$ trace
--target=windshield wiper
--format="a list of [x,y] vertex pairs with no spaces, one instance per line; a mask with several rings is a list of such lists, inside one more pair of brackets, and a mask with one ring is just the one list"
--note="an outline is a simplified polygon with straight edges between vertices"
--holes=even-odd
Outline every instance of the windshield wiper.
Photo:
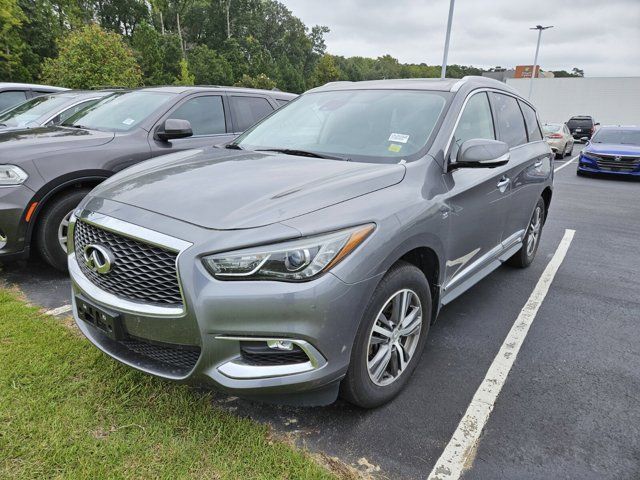
[[227,149],[243,150],[238,144],[232,143],[230,143],[226,145],[223,147]]
[[338,160],[344,161],[348,161],[351,159],[338,156],[335,156],[322,153],[323,154],[310,151],[294,149],[289,149],[285,148],[281,149],[272,149],[259,149],[255,151],[266,151],[271,152],[282,153],[288,155],[304,156],[308,157]]

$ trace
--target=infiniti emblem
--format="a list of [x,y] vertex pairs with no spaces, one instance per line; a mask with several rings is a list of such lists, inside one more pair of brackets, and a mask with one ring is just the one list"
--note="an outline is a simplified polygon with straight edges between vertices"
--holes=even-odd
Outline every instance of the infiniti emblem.
[[107,274],[111,269],[115,260],[110,250],[102,246],[94,244],[90,244],[84,247],[83,255],[85,264],[90,270],[99,274]]

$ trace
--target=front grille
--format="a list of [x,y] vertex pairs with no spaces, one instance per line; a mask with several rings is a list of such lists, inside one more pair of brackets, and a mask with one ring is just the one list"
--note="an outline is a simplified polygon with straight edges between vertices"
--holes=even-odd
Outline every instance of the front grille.
[[240,349],[242,358],[247,364],[261,366],[296,364],[308,362],[309,358],[305,352],[301,348],[296,345],[292,350],[278,350],[269,348],[266,343],[260,342],[241,342]]
[[600,169],[618,171],[633,171],[640,166],[640,157],[618,157],[614,155],[591,155],[596,158],[597,165]]
[[[78,220],[75,225],[74,240],[76,257],[82,271],[87,278],[98,287],[121,298],[141,302],[165,305],[182,305],[182,300],[176,268],[176,253],[117,234]],[[99,274],[89,269],[84,263],[84,247],[91,244],[97,244],[107,248],[112,252],[115,260],[111,270],[105,274]]]
[[197,362],[200,355],[200,347],[187,347],[171,345],[160,345],[154,344],[132,337],[128,337],[127,340],[122,340],[117,342],[137,354],[160,363],[166,366],[172,367],[184,371],[185,373],[192,370]]

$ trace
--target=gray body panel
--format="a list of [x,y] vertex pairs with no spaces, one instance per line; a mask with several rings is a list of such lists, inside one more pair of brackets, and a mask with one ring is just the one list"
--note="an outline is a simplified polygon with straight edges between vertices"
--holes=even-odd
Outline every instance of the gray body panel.
[[[153,374],[182,381],[207,382],[237,394],[293,394],[335,384],[347,371],[354,339],[366,306],[381,278],[394,263],[414,249],[429,249],[437,259],[437,274],[432,286],[436,310],[484,277],[519,249],[536,202],[545,191],[550,200],[553,177],[551,151],[544,141],[534,141],[511,149],[509,163],[497,168],[453,169],[448,159],[449,142],[466,97],[479,87],[512,93],[499,84],[449,81],[383,82],[384,88],[436,88],[457,91],[433,143],[419,160],[401,164],[359,163],[249,152],[195,151],[139,165],[104,183],[89,196],[77,212],[81,221],[97,213],[126,223],[120,233],[127,236],[126,225],[140,226],[184,241],[188,246],[178,255],[177,265],[184,298],[184,313],[163,317],[124,313],[125,325],[135,336],[158,342],[201,346],[202,352],[194,369],[179,376],[143,363],[76,316],[78,324],[91,341],[120,361]],[[376,230],[350,255],[329,272],[309,281],[296,283],[273,281],[219,281],[206,272],[201,260],[204,255],[277,242],[372,223]],[[310,343],[326,362],[309,371],[271,377],[237,378],[221,372],[239,356],[239,341],[224,340],[221,336],[295,339]],[[74,252],[69,254],[74,293],[87,295],[86,280],[79,270]],[[370,88],[367,84],[337,83],[322,88]],[[118,309],[118,303],[102,302],[99,295],[92,300],[106,307]]]

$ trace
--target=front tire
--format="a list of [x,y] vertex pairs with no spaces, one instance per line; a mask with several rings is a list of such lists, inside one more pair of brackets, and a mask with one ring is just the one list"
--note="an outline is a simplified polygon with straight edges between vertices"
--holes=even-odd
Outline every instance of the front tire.
[[412,264],[400,261],[387,272],[377,287],[366,308],[356,336],[347,373],[341,384],[341,396],[351,403],[364,408],[372,408],[385,404],[394,398],[405,386],[418,363],[424,347],[431,322],[432,303],[429,284],[422,271]]
[[537,252],[543,227],[546,217],[546,209],[544,199],[540,197],[535,207],[530,221],[528,224],[522,247],[510,258],[506,261],[509,265],[520,268],[527,268],[533,261]]
[[89,193],[89,189],[80,189],[69,192],[65,192],[54,198],[50,204],[46,206],[39,218],[36,227],[36,239],[38,251],[42,258],[53,267],[61,271],[67,271],[67,259],[66,244],[66,236],[68,229],[68,222],[71,215],[82,199]]

